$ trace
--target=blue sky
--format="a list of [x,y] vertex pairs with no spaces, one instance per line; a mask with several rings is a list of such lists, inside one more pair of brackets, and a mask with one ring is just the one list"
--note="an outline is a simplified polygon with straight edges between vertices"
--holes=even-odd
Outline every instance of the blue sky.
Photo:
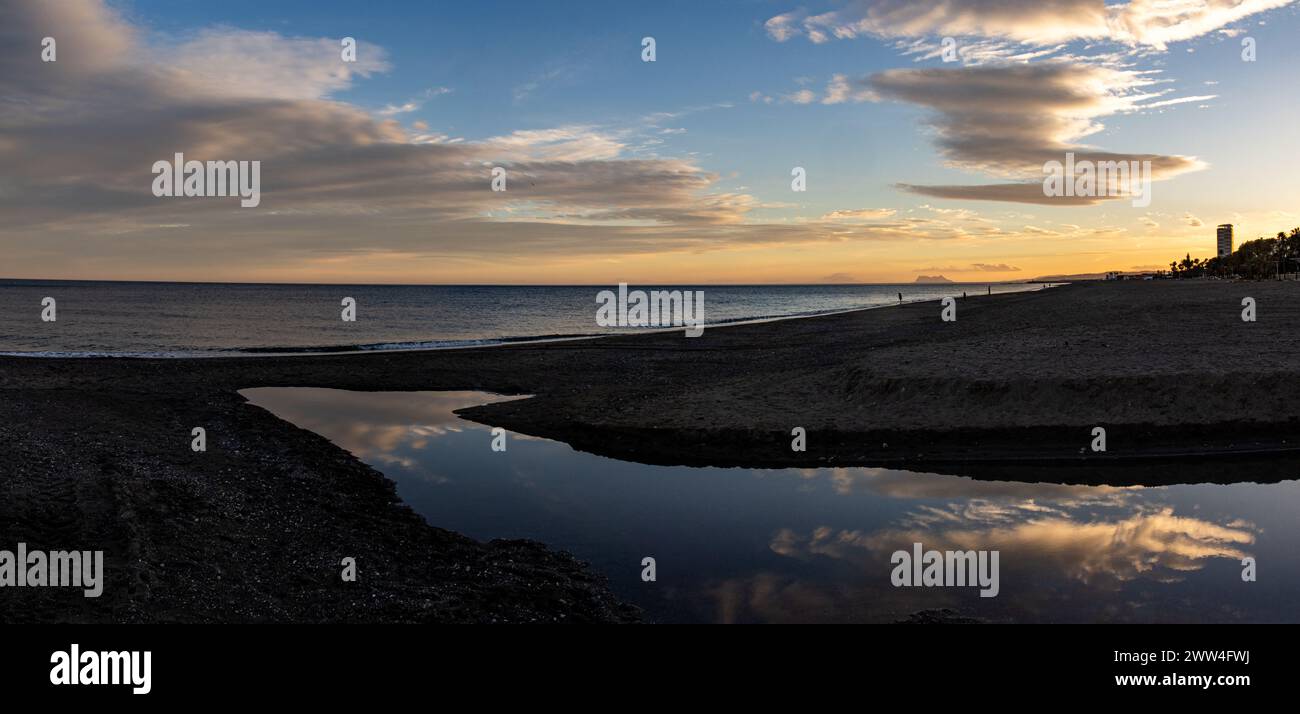
[[[26,20],[34,33],[56,32],[60,23],[132,37],[112,78],[175,112],[177,137],[209,137],[241,111],[259,136],[225,140],[226,146],[264,145],[270,215],[257,218],[195,202],[165,203],[147,219],[126,199],[112,230],[38,217],[0,234],[0,241],[18,245],[36,235],[71,246],[79,229],[84,255],[61,265],[30,245],[17,262],[24,277],[183,278],[203,273],[226,279],[533,282],[659,280],[815,282],[833,277],[867,281],[906,280],[929,271],[968,281],[1150,267],[1184,252],[1209,253],[1214,223],[1234,222],[1246,238],[1292,227],[1296,181],[1284,160],[1296,150],[1294,68],[1300,66],[1295,6],[1285,0],[1183,0],[1170,4],[997,0],[977,4],[956,0],[828,2],[584,2],[538,3],[82,1],[61,18],[24,0],[9,34],[20,45]],[[350,156],[375,143],[408,145],[424,166],[393,185],[367,185],[340,219],[321,197],[291,205],[273,190],[291,165],[305,172],[305,156]],[[1065,150],[1154,158],[1155,183],[1149,208],[1111,199],[1066,206],[1044,203],[1034,184],[1033,167]],[[446,160],[463,167],[496,163],[524,171],[529,187],[490,203],[450,179]],[[256,118],[273,101],[325,136],[324,126],[348,127],[345,141],[285,152],[285,138],[318,135]],[[344,35],[358,38],[362,63],[334,82],[328,47]],[[196,234],[247,257],[227,265],[195,264]],[[963,55],[950,64],[915,48],[934,46],[952,36]],[[28,88],[30,104],[66,102],[57,84],[46,93]],[[996,200],[969,200],[965,189],[1000,184]],[[143,165],[172,150],[140,141]],[[791,191],[791,168],[807,169],[807,192]],[[641,37],[656,38],[656,62],[641,61]],[[1247,36],[1257,43],[1258,60],[1243,62],[1241,43]],[[565,189],[546,195],[556,172],[572,172]],[[46,177],[34,176],[24,188],[53,195]],[[423,175],[431,181],[426,206],[414,198]],[[852,98],[831,100],[837,76]],[[107,70],[59,62],[87,76]],[[988,93],[957,100],[974,82]],[[13,138],[29,137],[30,127],[12,125]],[[197,105],[224,119],[197,117]],[[627,183],[612,196],[599,186]],[[86,105],[84,114],[118,109]]]

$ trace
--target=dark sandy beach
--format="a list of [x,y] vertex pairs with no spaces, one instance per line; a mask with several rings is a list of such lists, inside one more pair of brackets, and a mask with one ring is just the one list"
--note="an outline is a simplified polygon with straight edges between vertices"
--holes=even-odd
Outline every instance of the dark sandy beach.
[[[937,302],[709,330],[692,340],[678,332],[466,350],[321,356],[173,360],[0,358],[0,543],[52,548],[103,548],[108,562],[108,587],[98,600],[55,589],[16,590],[0,602],[0,621],[629,621],[639,615],[612,597],[599,577],[568,556],[525,541],[481,544],[429,525],[397,500],[392,482],[327,441],[247,404],[236,390],[264,386],[313,386],[360,390],[475,390],[536,396],[464,410],[465,418],[569,443],[580,450],[651,463],[769,466],[906,465],[986,478],[1093,483],[1272,480],[1294,475],[1300,418],[1300,283],[1159,282],[1083,283],[1040,292],[974,297],[959,302],[957,322],[942,323]],[[361,575],[358,583],[341,583],[339,560],[355,556]],[[188,448],[194,425],[208,429],[208,451],[198,455]],[[1241,321],[1241,300],[1248,295],[1258,302],[1258,322]],[[1107,429],[1107,453],[1088,450],[1096,425]],[[789,448],[794,426],[808,430],[807,452]]]

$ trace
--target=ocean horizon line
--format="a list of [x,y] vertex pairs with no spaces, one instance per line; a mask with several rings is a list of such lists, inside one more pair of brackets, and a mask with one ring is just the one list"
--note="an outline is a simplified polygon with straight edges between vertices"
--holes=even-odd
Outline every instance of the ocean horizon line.
[[[611,286],[559,285],[504,286],[405,285],[401,286],[0,280],[0,354],[7,356],[117,356],[174,357],[246,354],[286,354],[452,348],[630,333],[644,328],[604,325],[599,322],[599,294]],[[707,295],[702,325],[709,328],[741,322],[793,318],[952,297],[1042,290],[1051,283],[800,285],[635,286],[648,293],[685,291]],[[47,322],[40,310],[50,310]]]
[[607,287],[624,283],[630,286],[652,286],[737,287],[845,287],[860,286],[869,287],[902,286],[983,285],[1009,285],[1066,281],[1037,279],[969,281],[909,282],[691,282],[620,281],[601,283],[427,283],[303,282],[227,281],[147,280],[60,278],[20,278],[0,277],[0,286],[9,283],[36,284],[63,283],[83,283],[141,285],[281,286],[290,287],[445,287],[558,288]]

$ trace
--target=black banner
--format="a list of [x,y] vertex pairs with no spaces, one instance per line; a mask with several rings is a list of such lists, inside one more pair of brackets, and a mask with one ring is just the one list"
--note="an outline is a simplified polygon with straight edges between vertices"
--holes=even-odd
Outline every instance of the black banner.
[[[556,686],[574,692],[626,687],[628,696],[656,698],[688,686],[716,694],[750,682],[754,692],[776,689],[786,696],[856,688],[869,681],[881,691],[910,692],[926,701],[989,701],[990,692],[1034,692],[1122,701],[1173,698],[1183,700],[1229,695],[1239,701],[1284,693],[1293,686],[1295,658],[1286,627],[1072,626],[807,627],[702,629],[672,626],[633,628],[489,628],[343,625],[315,626],[7,626],[0,654],[0,681],[4,692],[50,703],[102,700],[192,703],[256,701],[269,696],[290,696],[305,701],[372,700],[375,692],[436,702],[458,693],[482,688],[495,701],[502,697],[556,696]],[[77,673],[64,665],[76,653]]]

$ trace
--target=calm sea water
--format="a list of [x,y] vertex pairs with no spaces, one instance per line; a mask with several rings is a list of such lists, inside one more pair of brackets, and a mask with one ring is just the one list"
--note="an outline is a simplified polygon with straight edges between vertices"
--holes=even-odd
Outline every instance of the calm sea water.
[[[209,355],[236,352],[283,352],[454,347],[527,339],[598,334],[614,330],[599,327],[595,321],[597,291],[617,286],[355,286],[37,281],[0,280],[0,353],[83,356],[109,354],[144,356]],[[906,301],[931,300],[949,295],[1015,292],[1041,288],[1039,284],[995,284],[795,286],[631,286],[635,289],[703,289],[706,322],[713,325],[746,320],[808,315],[896,304],[900,291]],[[357,299],[357,321],[341,321],[341,302],[346,296]],[[42,301],[47,296],[57,300],[57,321],[41,321]]]
[[[321,434],[395,480],[400,497],[433,524],[480,538],[531,538],[571,552],[606,575],[617,595],[644,608],[653,620],[675,622],[896,622],[920,611],[941,609],[992,622],[1296,622],[1300,585],[1300,481],[1136,487],[1061,485],[1045,467],[1041,483],[984,481],[950,475],[874,468],[759,469],[666,467],[625,462],[576,451],[562,443],[509,433],[506,452],[492,452],[490,428],[456,418],[452,410],[503,398],[474,392],[363,393],[324,389],[264,388],[243,391],[252,402],[295,424]],[[981,599],[974,587],[893,587],[890,555],[917,542],[938,550],[998,550],[1000,593]],[[1256,558],[1259,580],[1243,582],[1242,558]],[[656,558],[657,581],[641,580],[642,558]]]

